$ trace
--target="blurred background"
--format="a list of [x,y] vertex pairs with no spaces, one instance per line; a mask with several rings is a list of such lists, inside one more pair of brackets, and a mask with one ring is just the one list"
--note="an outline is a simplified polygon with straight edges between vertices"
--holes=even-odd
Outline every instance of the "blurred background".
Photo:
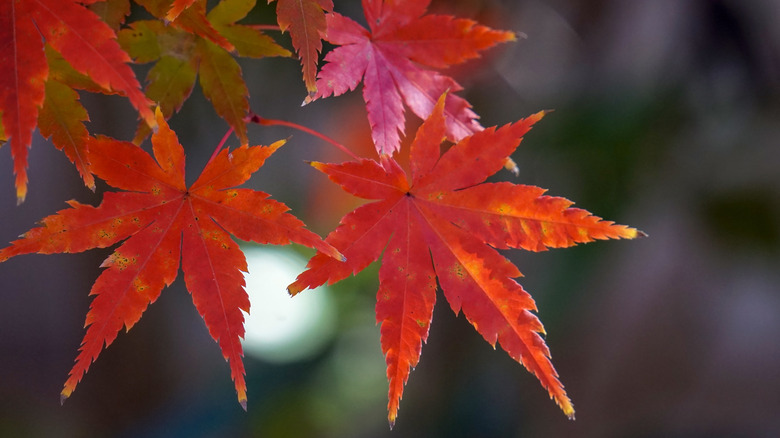
[[[299,247],[269,248],[246,246],[251,271],[248,283],[255,319],[245,345],[249,400],[248,413],[238,406],[228,367],[191,302],[180,275],[129,334],[123,333],[101,356],[62,408],[58,397],[83,336],[90,289],[111,249],[76,254],[19,256],[0,265],[0,437],[775,437],[780,435],[780,62],[780,2],[721,0],[454,0],[433,2],[430,10],[474,19],[491,26],[523,33],[526,37],[489,51],[482,59],[451,69],[485,126],[506,124],[542,109],[555,109],[527,135],[514,157],[521,175],[498,174],[497,178],[541,186],[595,214],[646,231],[650,238],[596,243],[540,253],[505,251],[526,276],[518,281],[535,297],[556,367],[577,411],[577,421],[568,421],[533,376],[499,349],[495,351],[439,295],[428,343],[408,382],[394,431],[386,423],[387,384],[374,313],[377,266],[326,290],[307,291],[293,300],[283,290],[312,254]],[[247,184],[285,203],[318,234],[325,236],[356,203],[303,160],[343,161],[349,158],[324,142],[288,128],[252,126],[249,141],[262,145],[289,136],[288,141]],[[254,111],[264,117],[293,121],[317,130],[369,157],[373,152],[360,91],[298,107],[306,94],[295,59],[241,60]],[[10,153],[0,150],[0,246],[8,243],[72,199],[98,205],[104,185],[94,194],[85,188],[66,157],[37,136],[30,157],[30,191],[25,203],[16,207]],[[197,89],[171,122],[188,154],[188,183],[193,181],[228,128]],[[131,140],[137,117],[124,99],[82,94],[94,132]],[[336,10],[363,22],[359,1],[336,0]],[[273,24],[273,8],[260,3],[247,22]],[[420,121],[409,112],[409,133]],[[277,40],[291,48],[287,34]]]

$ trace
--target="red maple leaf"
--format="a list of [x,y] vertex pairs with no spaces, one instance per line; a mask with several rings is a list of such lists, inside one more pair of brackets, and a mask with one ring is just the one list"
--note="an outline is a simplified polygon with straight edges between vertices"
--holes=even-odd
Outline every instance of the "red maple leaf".
[[340,164],[312,163],[346,191],[361,198],[377,200],[353,210],[342,219],[340,226],[325,239],[346,256],[346,263],[318,253],[309,262],[308,267],[288,289],[292,294],[327,283],[331,284],[361,270],[384,254],[379,274],[380,286],[377,294],[376,317],[381,326],[381,346],[386,358],[389,383],[389,419],[392,427],[410,368],[418,363],[422,344],[427,338],[434,305],[437,278],[445,297],[456,315],[462,310],[468,320],[491,346],[498,341],[504,350],[536,376],[565,413],[572,418],[574,410],[549,359],[549,351],[542,337],[543,327],[532,311],[536,310],[534,301],[513,278],[520,276],[519,270],[495,250],[510,248],[540,251],[550,247],[566,247],[596,239],[637,237],[640,233],[635,229],[605,221],[577,208],[564,198],[545,196],[542,188],[504,182],[484,183],[485,179],[502,168],[506,159],[518,146],[523,136],[544,114],[539,113],[513,124],[484,130],[463,139],[440,156],[440,145],[445,133],[444,100],[442,96],[431,114],[418,131],[410,149],[411,179],[407,176],[394,159],[386,155],[378,162],[368,159]]
[[150,108],[151,104],[140,89],[140,85],[127,63],[130,59],[117,43],[115,32],[95,14],[84,6],[100,0],[0,0],[0,62],[4,67],[0,72],[0,109],[5,134],[10,140],[16,178],[15,184],[19,201],[24,201],[27,189],[27,155],[40,108],[44,102],[46,81],[50,70],[44,52],[45,43],[58,52],[80,73],[88,75],[101,88],[124,94],[151,127],[154,122],[154,116]]
[[[342,94],[349,90],[354,90],[360,81],[364,82],[363,95],[366,105],[373,138],[378,153],[391,155],[400,148],[400,133],[404,128],[404,111],[401,98],[413,112],[423,119],[429,115],[437,99],[444,92],[462,90],[461,86],[451,78],[422,67],[444,68],[479,56],[479,52],[501,42],[515,40],[513,32],[492,30],[471,20],[442,15],[424,15],[430,0],[401,1],[363,0],[363,7],[370,31],[348,18],[337,13],[327,14],[327,28],[325,39],[333,44],[341,46],[328,53],[317,80],[317,94],[307,100]],[[455,141],[482,129],[468,101],[449,93],[445,109],[447,134],[451,140]]]
[[178,274],[180,258],[187,288],[192,296],[194,304],[229,363],[240,403],[246,408],[246,389],[240,340],[244,334],[242,311],[249,312],[249,302],[242,273],[248,269],[244,255],[228,232],[243,240],[280,245],[295,242],[341,258],[339,253],[313,233],[303,228],[302,222],[286,212],[288,208],[262,192],[232,188],[245,182],[283,142],[266,147],[241,147],[231,152],[223,150],[207,165],[195,183],[189,189],[185,185],[185,159],[182,147],[158,110],[156,118],[160,129],[151,137],[156,161],[147,153],[133,144],[106,138],[92,139],[88,149],[93,172],[111,185],[127,191],[106,193],[100,206],[94,207],[70,201],[70,207],[42,220],[42,227],[30,230],[8,247],[0,250],[0,262],[17,255],[31,253],[74,253],[124,242],[101,266],[107,268],[96,281],[90,293],[95,296],[86,319],[87,330],[74,366],[61,394],[63,402],[69,396],[103,348],[111,344],[123,326],[129,330],[141,317],[148,305],[159,297],[163,287],[172,283]]

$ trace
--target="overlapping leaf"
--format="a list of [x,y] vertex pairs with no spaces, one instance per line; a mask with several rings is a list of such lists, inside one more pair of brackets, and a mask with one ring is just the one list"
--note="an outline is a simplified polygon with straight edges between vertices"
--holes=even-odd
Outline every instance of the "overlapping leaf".
[[[206,15],[206,0],[197,0],[182,2],[178,0],[133,0],[145,8],[153,15],[161,20],[170,21],[170,25],[176,28],[192,34],[197,35],[223,48],[228,51],[234,50],[234,46],[222,35],[213,26]],[[246,0],[236,0],[242,3],[246,3]],[[172,21],[168,16],[175,17]]]
[[[290,52],[277,45],[271,38],[252,27],[234,23],[246,16],[255,4],[255,0],[223,0],[205,16],[205,2],[197,2],[180,12],[170,26],[158,20],[143,20],[134,22],[119,33],[119,41],[137,63],[156,62],[149,72],[147,78],[147,96],[159,103],[166,119],[178,110],[191,93],[197,77],[205,96],[210,100],[216,111],[234,129],[242,144],[248,143],[244,119],[249,111],[248,91],[239,65],[223,44],[216,42],[214,35],[225,42],[241,56],[258,58],[268,56],[291,56]],[[164,17],[171,8],[171,0],[144,0],[139,2],[156,15]],[[178,22],[186,19],[185,23],[197,22],[201,14],[211,33],[193,33],[192,26],[183,26]],[[141,125],[134,140],[138,143],[149,134],[149,130]]]
[[[325,32],[327,27],[325,13],[333,11],[333,0],[277,0],[277,21],[282,32],[289,30],[293,45],[301,61],[304,81],[309,94],[313,96],[316,91],[316,80],[318,57],[322,49],[322,36]],[[268,0],[269,4],[275,0]]]
[[71,201],[69,208],[43,219],[41,227],[30,230],[8,247],[0,250],[0,262],[17,255],[31,253],[74,253],[124,242],[101,266],[106,268],[96,281],[90,293],[95,296],[86,319],[87,330],[74,366],[62,392],[62,399],[68,398],[105,345],[110,345],[124,326],[128,330],[138,321],[149,304],[158,298],[163,288],[173,282],[178,273],[180,258],[186,285],[192,296],[194,304],[229,363],[239,402],[246,408],[246,388],[240,340],[244,336],[243,313],[250,311],[242,273],[247,269],[245,257],[228,232],[243,240],[282,245],[295,242],[338,257],[339,253],[305,228],[300,221],[288,213],[286,205],[269,199],[267,194],[253,190],[232,188],[245,182],[283,142],[267,147],[241,147],[231,152],[224,150],[209,163],[195,183],[189,189],[185,185],[185,159],[182,147],[158,110],[159,131],[152,137],[155,159],[135,145],[107,138],[92,139],[89,146],[89,155],[94,173],[110,185],[126,191],[106,193],[100,206],[94,207]]
[[392,158],[384,155],[379,162],[367,159],[339,164],[312,164],[345,190],[360,198],[377,200],[356,209],[343,218],[340,226],[325,239],[347,257],[346,262],[334,260],[324,254],[317,254],[310,261],[307,268],[288,289],[292,294],[327,283],[331,284],[360,271],[384,254],[379,274],[380,286],[377,294],[376,317],[381,326],[381,345],[386,358],[389,383],[389,421],[393,424],[410,368],[418,364],[422,343],[427,337],[435,300],[436,280],[456,315],[462,310],[468,320],[491,346],[498,341],[503,349],[537,377],[567,416],[574,416],[573,407],[549,359],[549,352],[542,338],[543,327],[532,311],[536,310],[534,301],[513,278],[521,275],[517,268],[495,249],[520,248],[533,251],[569,246],[598,239],[638,237],[638,230],[600,219],[572,206],[569,200],[544,195],[544,190],[537,187],[502,183],[483,183],[485,179],[502,168],[506,158],[516,149],[522,137],[543,114],[539,113],[513,124],[484,130],[463,139],[440,156],[440,144],[445,135],[444,100],[444,95],[417,133],[410,150],[411,179]]
[[47,45],[45,49],[46,57],[49,68],[49,76],[45,85],[46,96],[42,107],[38,115],[38,129],[45,138],[51,138],[53,144],[65,154],[76,167],[86,186],[94,190],[95,184],[88,159],[88,141],[89,135],[84,122],[89,120],[86,109],[80,103],[78,93],[73,89],[81,89],[93,92],[110,94],[111,90],[104,89],[93,81],[89,77],[74,70],[70,64],[57,52]]
[[120,26],[124,23],[126,18],[131,13],[131,4],[130,0],[103,0],[89,5],[89,9],[96,13],[101,19],[103,21],[116,32],[120,29]]
[[166,14],[166,18],[168,21],[172,21],[176,20],[181,13],[186,9],[193,5],[196,0],[174,0],[172,5],[170,9]]
[[[0,5],[0,62],[4,67],[0,73],[0,109],[5,134],[10,140],[13,158],[17,196],[20,202],[25,199],[27,188],[27,162],[28,150],[41,107],[45,104],[50,69],[44,50],[44,45],[48,45],[61,55],[75,70],[90,77],[101,89],[125,95],[149,125],[154,125],[154,117],[150,108],[151,102],[145,97],[135,76],[127,63],[130,59],[117,43],[114,31],[83,5],[97,1],[59,0],[31,0],[27,1],[1,0]],[[83,113],[76,111],[63,125],[76,126],[83,118]],[[55,99],[73,101],[72,96],[64,96],[65,92],[60,88]],[[89,172],[81,168],[82,175]]]
[[[452,78],[422,67],[443,68],[478,57],[480,52],[498,43],[516,39],[512,32],[494,30],[467,19],[457,19],[451,16],[425,15],[430,0],[402,1],[363,0],[363,7],[370,31],[348,18],[337,13],[327,14],[327,29],[325,39],[333,44],[341,46],[328,53],[317,80],[317,93],[309,101],[332,95],[339,95],[356,88],[361,79],[364,84],[363,93],[374,142],[378,153],[391,155],[400,148],[400,134],[404,128],[404,110],[402,100],[419,117],[426,118],[440,95],[447,90],[456,91],[463,89]],[[468,101],[449,93],[445,110],[448,138],[456,141],[482,128]]]
[[55,146],[62,150],[75,165],[85,183],[90,189],[94,190],[95,184],[87,158],[87,141],[89,134],[83,122],[88,120],[87,112],[81,104],[77,92],[67,85],[59,81],[51,79],[46,82],[44,104],[38,115],[38,125],[41,135],[52,140]]

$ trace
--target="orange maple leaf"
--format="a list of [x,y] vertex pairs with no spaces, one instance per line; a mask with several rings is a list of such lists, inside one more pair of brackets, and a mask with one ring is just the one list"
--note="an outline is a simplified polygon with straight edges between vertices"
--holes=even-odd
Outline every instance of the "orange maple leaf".
[[379,274],[380,287],[377,294],[376,317],[381,326],[381,345],[386,359],[389,384],[389,422],[394,423],[405,383],[412,368],[418,363],[422,344],[427,338],[434,306],[437,281],[455,314],[461,311],[475,328],[492,346],[498,341],[506,352],[535,375],[567,416],[574,417],[573,407],[550,361],[549,350],[539,333],[544,333],[542,325],[532,311],[536,310],[533,299],[513,278],[521,276],[520,270],[495,250],[510,248],[540,251],[550,247],[566,247],[596,239],[634,238],[642,234],[635,229],[605,221],[571,205],[567,199],[545,196],[542,188],[508,183],[483,183],[485,179],[502,168],[506,159],[518,146],[523,136],[544,114],[539,113],[515,123],[498,128],[489,128],[465,138],[440,155],[440,145],[445,135],[444,102],[442,95],[431,114],[418,131],[410,149],[410,179],[394,159],[385,155],[380,162],[366,159],[340,164],[312,163],[346,191],[358,197],[378,201],[363,205],[345,216],[326,240],[347,257],[346,263],[318,253],[309,262],[307,268],[288,289],[292,294],[327,283],[331,284],[360,271],[384,254]]
[[280,245],[295,242],[341,258],[339,253],[315,234],[305,229],[303,223],[287,212],[288,208],[259,191],[232,188],[245,182],[283,142],[267,146],[241,147],[230,152],[222,150],[205,168],[195,183],[189,189],[185,185],[185,156],[175,134],[168,126],[158,108],[156,115],[159,130],[152,138],[155,159],[134,144],[106,138],[92,139],[88,149],[93,172],[112,186],[127,191],[105,193],[101,206],[95,207],[70,201],[70,207],[42,220],[42,226],[31,230],[0,252],[0,262],[17,255],[31,253],[74,253],[124,242],[101,266],[107,268],[96,281],[90,293],[95,296],[86,319],[87,330],[74,366],[61,394],[63,402],[69,396],[103,348],[111,344],[123,326],[129,330],[141,317],[147,306],[158,298],[164,286],[172,284],[178,273],[180,259],[187,287],[199,312],[230,366],[239,401],[246,410],[246,388],[240,340],[244,336],[243,312],[249,312],[249,304],[242,273],[248,269],[244,255],[228,232],[243,240]]
[[167,21],[174,21],[179,15],[183,11],[191,6],[197,0],[174,0],[169,11],[167,13],[165,17]]
[[62,0],[0,0],[0,62],[4,67],[0,72],[0,110],[5,133],[10,140],[16,178],[15,184],[19,202],[23,201],[27,191],[27,157],[39,110],[44,102],[46,81],[50,70],[44,52],[45,43],[61,54],[79,73],[86,74],[103,89],[120,93],[126,96],[151,127],[154,123],[154,115],[150,108],[152,103],[145,97],[133,72],[127,64],[131,59],[118,45],[114,31],[95,14],[83,5],[96,1]]
[[[322,36],[327,28],[325,11],[332,12],[334,6],[332,0],[277,0],[277,21],[282,32],[289,30],[293,45],[301,60],[304,82],[311,97],[317,92],[316,80],[318,56],[322,49]],[[269,4],[275,0],[268,0]]]

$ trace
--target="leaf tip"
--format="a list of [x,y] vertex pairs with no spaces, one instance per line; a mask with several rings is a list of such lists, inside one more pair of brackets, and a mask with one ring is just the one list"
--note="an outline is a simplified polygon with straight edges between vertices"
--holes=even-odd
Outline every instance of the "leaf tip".
[[239,400],[239,403],[244,411],[247,412],[247,399],[245,398]]
[[270,150],[271,148],[271,153],[275,152],[277,150],[285,144],[286,144],[287,140],[288,139],[282,139],[275,142],[268,146],[267,146]]
[[177,8],[176,6],[172,6],[164,18],[167,22],[171,22],[177,19],[181,12],[183,12],[184,8]]
[[573,406],[567,397],[565,401],[566,402],[561,405],[561,408],[568,419],[574,421],[575,419],[575,412]]
[[301,292],[303,289],[300,285],[298,281],[295,281],[297,282],[291,284],[287,287],[287,291],[290,296],[294,296]]
[[507,157],[504,164],[504,168],[509,171],[516,177],[518,177],[520,173],[519,167],[513,159],[509,157]]
[[648,234],[640,230],[634,228],[626,227],[626,231],[624,235],[624,237],[628,239],[632,239],[648,237]]
[[550,393],[550,398],[553,399],[569,420],[575,420],[575,411],[572,403],[561,386],[561,393]]
[[555,109],[545,109],[547,110],[542,110],[528,117],[531,121],[532,119],[533,123],[537,122],[549,114],[555,111],[553,110]]
[[331,247],[326,249],[328,250],[325,254],[334,259],[342,263],[346,263],[347,259],[344,255],[335,248]]
[[153,112],[148,108],[144,108],[144,110],[140,112],[142,119],[153,132],[157,133],[158,120],[162,115],[158,104]]
[[17,182],[17,188],[16,192],[17,196],[17,206],[21,205],[25,200],[26,199],[27,189],[27,183],[28,182],[24,181],[21,184]]
[[154,119],[155,125],[159,125],[160,124],[165,123],[165,118],[160,106],[159,105],[155,107],[155,115]]
[[315,248],[319,251],[330,257],[343,263],[348,259],[344,256],[341,252],[331,245],[324,241],[322,246],[318,245]]

